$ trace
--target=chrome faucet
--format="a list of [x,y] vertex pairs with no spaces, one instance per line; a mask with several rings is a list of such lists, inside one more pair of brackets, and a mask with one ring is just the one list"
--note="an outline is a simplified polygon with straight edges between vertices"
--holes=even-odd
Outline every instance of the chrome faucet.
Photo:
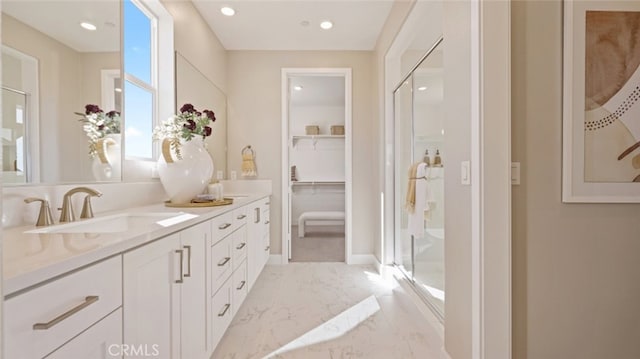
[[35,201],[41,202],[38,219],[37,218],[36,226],[48,226],[54,224],[54,221],[50,209],[49,202],[44,199],[31,197],[24,199],[24,203],[31,203]]
[[75,215],[72,204],[71,200],[71,196],[76,193],[81,192],[86,193],[87,195],[84,200],[84,202],[81,214],[81,219],[88,218],[93,218],[93,214],[91,205],[90,198],[96,196],[98,197],[102,196],[102,193],[96,190],[86,187],[77,187],[70,190],[64,195],[63,200],[63,205],[61,211],[60,222],[71,222],[75,221]]

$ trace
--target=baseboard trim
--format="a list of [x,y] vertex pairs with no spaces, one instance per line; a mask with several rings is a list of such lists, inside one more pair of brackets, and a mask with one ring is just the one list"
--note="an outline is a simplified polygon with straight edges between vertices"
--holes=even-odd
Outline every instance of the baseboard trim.
[[382,265],[381,264],[376,257],[372,254],[352,254],[350,257],[350,262],[347,264],[352,265],[368,265],[370,264],[375,266],[378,272],[380,274]]
[[443,345],[441,349],[442,355],[442,359],[452,359],[451,357],[446,350],[444,346]]
[[268,259],[267,264],[272,265],[282,265],[282,255],[280,254],[271,254]]

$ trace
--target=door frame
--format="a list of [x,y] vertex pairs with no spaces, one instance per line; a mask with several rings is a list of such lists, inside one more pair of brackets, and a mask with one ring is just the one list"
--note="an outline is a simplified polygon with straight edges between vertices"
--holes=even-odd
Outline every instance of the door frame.
[[340,76],[345,78],[345,260],[346,264],[352,264],[352,239],[353,235],[352,214],[352,170],[353,166],[352,159],[352,68],[281,68],[281,96],[282,130],[281,134],[282,156],[281,176],[282,210],[281,214],[282,220],[282,247],[281,264],[288,264],[291,251],[291,220],[290,216],[291,204],[291,195],[289,165],[289,150],[291,145],[289,133],[289,77],[294,76]]

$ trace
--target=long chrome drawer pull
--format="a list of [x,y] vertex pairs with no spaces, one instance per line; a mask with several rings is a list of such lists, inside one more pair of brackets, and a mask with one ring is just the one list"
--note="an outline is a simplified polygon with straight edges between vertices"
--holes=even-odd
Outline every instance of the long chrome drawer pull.
[[270,250],[270,246],[267,246],[265,249],[265,251],[269,251]]
[[239,250],[245,247],[247,245],[245,244],[247,243],[243,242],[238,246],[237,245],[236,249]]
[[242,214],[242,215],[237,216],[237,219],[241,220],[242,219],[246,218],[246,215]]
[[246,282],[247,281],[241,281],[241,283],[239,287],[237,287],[237,290],[240,290],[245,286]]
[[180,255],[179,265],[180,271],[180,278],[177,280],[175,280],[175,283],[183,283],[183,270],[184,254],[184,250],[180,249],[181,250],[175,250],[175,253],[179,253]]
[[225,257],[222,261],[217,264],[219,266],[223,266],[232,258],[228,257]]
[[219,226],[218,228],[221,230],[223,230],[231,226],[231,224],[230,223],[226,223],[224,224]]
[[259,223],[260,221],[260,209],[258,206],[256,209],[255,207],[256,215],[256,221],[255,219],[254,223]]
[[218,314],[219,317],[223,317],[226,313],[230,307],[230,304],[225,304],[225,305],[222,311],[219,313]]
[[68,318],[77,313],[83,309],[96,302],[99,300],[99,296],[86,296],[84,302],[46,323],[37,323],[33,325],[33,330],[46,330],[58,324]]
[[191,245],[184,245],[183,248],[187,249],[187,267],[188,273],[184,274],[184,277],[191,277]]

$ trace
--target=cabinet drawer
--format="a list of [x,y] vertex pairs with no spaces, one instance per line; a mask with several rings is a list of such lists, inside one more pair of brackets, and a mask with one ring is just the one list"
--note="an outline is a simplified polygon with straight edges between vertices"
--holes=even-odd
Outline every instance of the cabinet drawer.
[[242,261],[246,259],[248,250],[247,235],[246,228],[241,228],[232,234],[233,242],[233,247],[232,245],[233,253],[232,258],[233,266],[234,270],[240,265]]
[[234,221],[233,212],[229,212],[212,219],[212,226],[211,231],[213,244],[214,244],[223,239],[237,228]]
[[[47,359],[91,358],[106,358],[110,359],[121,358],[125,353],[122,344],[122,309],[120,308],[106,317],[84,332],[51,354]],[[152,353],[155,348],[150,345],[146,348],[148,353]]]
[[235,316],[240,307],[244,301],[247,295],[248,286],[247,283],[247,262],[245,259],[238,267],[234,272],[232,276],[232,291],[233,316]]
[[236,228],[239,228],[247,223],[247,216],[248,218],[247,212],[247,208],[248,207],[244,206],[242,207],[237,209],[233,211],[233,216],[234,224]]
[[68,275],[5,301],[5,332],[6,354],[8,358],[42,358],[119,307],[122,299],[122,266],[121,257],[117,256]]
[[212,299],[212,308],[211,312],[212,318],[212,338],[213,348],[216,347],[232,320],[233,313],[232,302],[232,280],[228,279],[222,286]]
[[211,270],[212,288],[211,295],[213,295],[230,276],[232,272],[233,240],[233,236],[228,236],[211,247]]

